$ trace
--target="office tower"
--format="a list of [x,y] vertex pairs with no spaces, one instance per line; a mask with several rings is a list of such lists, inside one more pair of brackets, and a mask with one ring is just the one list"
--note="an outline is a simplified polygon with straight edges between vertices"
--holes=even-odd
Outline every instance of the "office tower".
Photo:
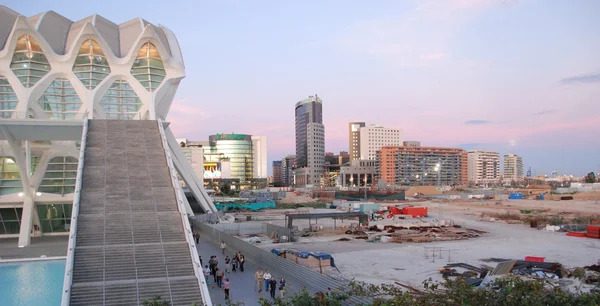
[[349,144],[350,156],[350,160],[356,160],[360,159],[360,128],[365,127],[365,122],[350,122],[349,125]]
[[282,159],[282,176],[283,186],[289,186],[293,185],[293,177],[295,169],[295,155],[289,155]]
[[295,183],[297,187],[314,186],[319,186],[321,181],[321,176],[323,169],[325,151],[324,136],[324,126],[322,122],[322,101],[316,94],[296,103],[295,108],[295,127],[296,149],[296,162]]
[[524,178],[524,169],[522,157],[515,154],[507,154],[509,155],[504,155],[503,159],[504,163],[503,170],[503,175],[505,180],[513,180],[517,181]]
[[484,184],[499,183],[500,173],[500,162],[499,153],[489,151],[473,150],[468,152],[468,182],[475,184]]
[[384,147],[378,151],[375,164],[376,170],[376,179],[383,180],[386,184],[399,185],[463,185],[467,184],[467,154],[464,150],[455,148],[424,147],[404,146],[398,147]]
[[283,161],[282,160],[272,161],[273,183],[274,184],[279,185],[283,185],[283,181],[282,170]]
[[360,160],[375,160],[377,151],[385,146],[402,146],[402,130],[397,128],[386,128],[380,125],[372,124],[368,126],[360,128]]
[[252,141],[254,165],[253,170],[253,178],[267,178],[268,174],[267,169],[268,164],[267,157],[267,136],[251,136]]

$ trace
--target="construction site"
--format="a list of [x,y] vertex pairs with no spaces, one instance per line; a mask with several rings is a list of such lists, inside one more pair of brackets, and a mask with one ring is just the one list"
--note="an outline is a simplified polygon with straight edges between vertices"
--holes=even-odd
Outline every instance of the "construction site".
[[[284,233],[269,232],[240,234],[238,237],[263,249],[325,274],[375,284],[395,284],[413,292],[419,291],[424,280],[441,280],[448,277],[466,277],[474,285],[480,285],[486,277],[510,274],[552,280],[567,277],[575,267],[587,267],[583,287],[590,290],[598,285],[600,258],[600,193],[571,195],[567,198],[550,194],[540,197],[540,192],[520,191],[521,196],[515,196],[515,192],[500,196],[486,196],[436,192],[432,196],[425,194],[435,187],[418,187],[404,191],[400,200],[397,192],[370,198],[366,201],[338,200],[339,193],[331,197],[325,192],[289,192],[283,202],[298,205],[324,203],[322,208],[302,207],[291,209],[269,209],[253,212],[245,211],[231,212],[231,219],[242,223],[265,223],[288,230]],[[326,194],[326,199],[314,196]]]

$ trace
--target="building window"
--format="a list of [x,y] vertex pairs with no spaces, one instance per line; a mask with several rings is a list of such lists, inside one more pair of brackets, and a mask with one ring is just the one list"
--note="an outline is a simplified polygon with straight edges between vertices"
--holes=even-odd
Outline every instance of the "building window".
[[18,38],[16,47],[10,67],[15,74],[24,86],[28,88],[34,85],[52,69],[46,57],[43,53],[38,43],[29,35],[23,35]]
[[82,103],[78,95],[69,80],[65,78],[60,78],[53,81],[41,96],[38,102],[41,107],[50,119],[74,119]]
[[152,43],[148,42],[143,45],[139,51],[136,59],[131,69],[131,74],[150,92],[154,91],[162,82],[166,75],[165,69],[159,53],[155,46]]
[[71,218],[72,204],[38,204],[36,206],[41,225],[41,229],[43,233],[64,232],[69,232],[70,228]]
[[77,172],[78,162],[76,158],[72,157],[53,157],[50,161],[39,189],[40,192],[50,193],[64,195],[74,192]]
[[142,105],[141,101],[133,89],[127,81],[121,79],[114,82],[106,92],[100,102],[106,114],[106,119],[132,119],[138,112]]
[[13,89],[8,81],[4,76],[0,75],[0,118],[11,118],[13,112],[17,105],[18,101],[17,97]]
[[0,208],[0,235],[5,234],[19,234],[20,228],[20,221],[22,217],[22,208]]
[[88,89],[93,89],[106,78],[111,71],[105,55],[96,41],[89,39],[84,42],[80,48],[72,70],[75,74]]
[[2,157],[0,160],[0,170],[1,174],[0,185],[0,195],[4,195],[22,192],[22,184],[18,165],[16,163],[14,158],[10,157]]

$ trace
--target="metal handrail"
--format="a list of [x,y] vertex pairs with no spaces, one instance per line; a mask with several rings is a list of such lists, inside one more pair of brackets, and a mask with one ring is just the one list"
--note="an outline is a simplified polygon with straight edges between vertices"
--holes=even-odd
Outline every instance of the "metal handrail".
[[181,195],[182,193],[176,173],[168,144],[164,130],[163,124],[163,120],[159,118],[158,120],[158,126],[166,156],[172,183],[174,189],[178,207],[183,224],[184,230],[184,234],[190,250],[190,254],[194,263],[193,265],[194,273],[198,280],[199,286],[203,301],[203,305],[208,306],[212,306],[212,303],[206,282],[199,259],[199,257],[193,237],[187,214],[183,202]]
[[77,175],[73,199],[72,212],[67,254],[64,280],[61,306],[69,306],[70,303],[71,289],[73,278],[74,256],[74,251],[76,244],[76,239],[78,220],[83,174],[85,152],[87,141],[87,136],[89,120],[85,118],[82,132],[82,136],[80,146],[80,151]]

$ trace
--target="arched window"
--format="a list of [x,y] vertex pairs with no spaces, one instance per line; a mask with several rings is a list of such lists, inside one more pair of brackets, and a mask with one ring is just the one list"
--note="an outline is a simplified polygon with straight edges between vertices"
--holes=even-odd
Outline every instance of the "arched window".
[[111,70],[104,54],[102,50],[96,41],[89,39],[84,42],[80,48],[72,70],[75,74],[88,89],[93,89],[110,74]]
[[82,103],[79,97],[69,80],[65,78],[59,78],[54,80],[44,92],[38,101],[39,104],[50,119],[74,119]]
[[17,97],[11,86],[8,81],[4,76],[0,75],[0,118],[11,118],[13,112],[17,105],[18,101]]
[[115,81],[106,92],[100,102],[106,114],[106,119],[132,119],[138,112],[142,105],[141,101],[133,89],[127,81],[121,79]]
[[73,157],[54,157],[49,162],[43,179],[39,189],[40,192],[45,193],[61,194],[62,195],[72,193],[74,192],[78,164],[78,160]]
[[131,74],[150,92],[154,91],[161,83],[164,79],[166,74],[163,63],[156,47],[151,42],[147,42],[140,49],[131,69]]
[[52,69],[46,57],[43,53],[38,43],[29,35],[23,35],[18,39],[16,48],[10,67],[11,69],[25,87],[30,87],[34,85]]

